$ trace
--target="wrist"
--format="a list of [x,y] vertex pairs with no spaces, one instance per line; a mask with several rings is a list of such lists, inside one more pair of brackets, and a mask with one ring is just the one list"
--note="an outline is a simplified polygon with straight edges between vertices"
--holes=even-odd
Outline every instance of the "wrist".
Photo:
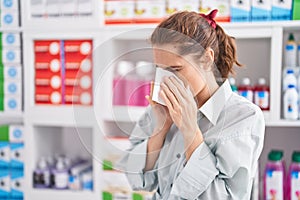
[[200,129],[197,129],[196,133],[194,133],[194,136],[185,140],[186,146],[186,160],[190,160],[188,159],[190,158],[192,154],[198,146],[202,144],[204,140],[203,137],[202,133]]

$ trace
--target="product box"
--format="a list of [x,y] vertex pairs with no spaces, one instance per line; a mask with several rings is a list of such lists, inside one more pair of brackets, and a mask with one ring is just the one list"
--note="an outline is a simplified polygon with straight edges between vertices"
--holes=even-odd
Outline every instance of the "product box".
[[23,199],[24,193],[24,172],[23,170],[15,169],[10,169],[10,198],[13,199]]
[[8,142],[9,140],[9,126],[7,125],[3,125],[1,126],[0,127],[0,142]]
[[22,88],[21,81],[4,81],[4,96],[11,95],[20,95],[21,97],[22,93]]
[[11,95],[13,96],[5,96],[4,99],[4,111],[7,112],[12,112],[21,111],[22,109],[22,103],[21,96],[17,96]]
[[47,87],[36,87],[36,91],[35,98],[36,103],[47,104],[61,104],[62,102],[62,97],[61,90],[53,90],[53,88],[49,86],[50,87],[45,86]]
[[172,14],[177,11],[183,11],[183,10],[199,12],[200,10],[200,1],[196,0],[188,0],[184,1],[180,0],[167,0],[166,3],[166,14],[168,15]]
[[73,16],[77,14],[77,0],[61,0],[61,14],[64,16]]
[[[1,77],[1,72],[0,75],[0,80],[4,80],[8,81],[12,80],[14,81],[18,80],[21,81],[22,79],[22,69],[20,64],[15,64],[17,65],[7,65],[3,67],[3,77]],[[0,67],[1,69],[1,65]]]
[[45,57],[49,60],[50,60],[49,58],[53,59],[55,56],[55,58],[59,58],[60,49],[60,45],[61,45],[59,40],[38,40],[34,42],[34,49],[36,56],[36,58],[40,57],[38,56]]
[[45,17],[46,13],[46,0],[33,0],[35,1],[30,1],[30,7],[31,17],[36,18],[38,18]]
[[145,0],[137,0],[135,3],[135,7],[134,11],[135,15],[134,22],[137,23],[157,23],[161,21],[162,19],[166,14],[166,6],[165,1],[161,0],[151,0],[153,1]]
[[[7,142],[1,141],[0,144],[0,169],[7,168],[11,167],[10,166],[10,149],[9,142]],[[1,173],[1,169],[0,171]]]
[[49,17],[59,17],[60,15],[60,10],[61,12],[60,8],[61,4],[60,6],[60,0],[46,0],[46,15]]
[[2,168],[0,171],[0,183],[1,181],[0,188],[0,199],[5,199],[5,200],[9,199],[10,191],[10,177],[8,168]]
[[12,143],[23,143],[24,141],[24,127],[20,125],[10,125],[9,128],[9,141]]
[[270,21],[271,19],[271,11],[272,5],[271,0],[267,0],[263,1],[252,0],[251,16],[251,20],[254,21]]
[[80,15],[92,15],[93,11],[93,1],[91,0],[77,0],[77,13]]
[[300,0],[293,0],[293,14],[292,19],[295,20],[300,20]]
[[106,0],[104,3],[104,9],[105,23],[108,24],[115,24],[132,23],[132,21],[135,15],[134,10],[134,8],[135,4],[133,0],[122,0],[124,1],[118,0]]
[[230,0],[214,0],[210,1],[201,1],[200,10],[201,14],[202,13],[208,14],[211,10],[216,9],[218,9],[218,13],[215,19],[216,21],[223,22],[229,22],[230,20]]
[[239,1],[231,0],[231,7],[230,11],[231,17],[230,21],[233,22],[246,22],[251,21],[251,0],[241,0]]
[[19,10],[19,0],[1,0],[0,9],[3,10]]
[[293,1],[291,0],[280,1],[276,0],[272,0],[272,8],[271,12],[272,20],[291,20],[292,12],[292,5]]
[[1,27],[8,27],[6,28],[13,27],[18,27],[19,25],[19,15],[18,11],[1,11]]
[[0,33],[0,39],[1,37],[0,42],[1,42],[0,46],[7,47],[7,46],[12,47],[20,47],[21,43],[20,38],[20,34],[16,33]]
[[21,53],[20,48],[3,48],[2,51],[2,61],[4,64],[11,63],[21,63]]
[[23,170],[24,166],[24,143],[10,143],[10,167],[14,169],[19,169]]

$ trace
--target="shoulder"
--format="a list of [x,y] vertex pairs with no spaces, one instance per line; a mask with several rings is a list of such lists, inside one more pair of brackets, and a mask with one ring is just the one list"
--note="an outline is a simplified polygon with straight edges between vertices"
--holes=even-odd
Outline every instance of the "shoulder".
[[256,105],[245,98],[241,96],[234,93],[233,93],[226,103],[223,109],[219,121],[224,123],[224,128],[228,128],[239,129],[239,130],[244,129],[250,130],[251,134],[263,134],[261,133],[256,133],[257,131],[255,130],[261,130],[258,132],[264,132],[265,125],[263,113],[261,109]]

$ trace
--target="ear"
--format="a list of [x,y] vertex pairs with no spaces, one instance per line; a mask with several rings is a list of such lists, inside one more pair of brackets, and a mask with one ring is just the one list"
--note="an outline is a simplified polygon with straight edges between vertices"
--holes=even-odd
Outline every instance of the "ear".
[[203,60],[205,64],[204,65],[204,70],[207,71],[211,71],[213,67],[214,57],[214,52],[211,48],[207,48],[207,51],[206,49],[205,53],[203,57],[205,58]]

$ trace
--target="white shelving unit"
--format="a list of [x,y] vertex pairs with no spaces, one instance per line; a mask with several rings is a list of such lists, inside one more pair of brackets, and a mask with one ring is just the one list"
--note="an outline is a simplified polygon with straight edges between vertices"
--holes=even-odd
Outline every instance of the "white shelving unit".
[[[25,200],[50,200],[54,199],[61,200],[69,199],[78,200],[84,199],[89,200],[98,200],[102,199],[101,193],[103,188],[102,175],[102,161],[106,136],[119,136],[122,130],[130,131],[136,122],[143,113],[145,108],[141,107],[112,107],[112,89],[113,65],[119,60],[125,58],[135,61],[142,59],[151,60],[151,46],[147,40],[156,25],[104,25],[102,1],[93,0],[94,9],[92,16],[85,19],[31,19],[29,12],[29,1],[21,1],[22,27],[11,30],[23,33],[23,64],[24,74],[23,78],[24,84],[24,112],[19,114],[0,114],[0,124],[11,122],[24,122],[26,136],[25,143]],[[221,24],[225,29],[227,33],[237,38],[238,54],[239,59],[246,67],[237,71],[237,80],[244,76],[249,76],[251,80],[256,81],[258,77],[263,76],[269,81],[271,97],[271,106],[269,111],[264,112],[266,123],[266,137],[265,148],[261,157],[260,168],[264,167],[267,153],[272,148],[280,148],[287,152],[285,159],[289,160],[292,149],[300,148],[296,141],[300,141],[300,134],[296,134],[300,129],[300,121],[289,121],[281,119],[281,89],[282,57],[283,43],[288,32],[294,32],[300,35],[300,21],[291,21],[287,22],[237,23],[225,23]],[[34,62],[33,43],[34,39],[92,39],[94,48],[93,55],[93,75],[94,105],[89,107],[85,106],[62,106],[34,105]],[[82,191],[74,191],[42,190],[33,188],[32,175],[39,153],[61,149],[62,152],[71,152],[78,147],[78,152],[93,157],[93,168],[94,188],[92,192]],[[88,141],[88,148],[81,142]],[[7,31],[0,28],[0,32]],[[271,138],[274,133],[275,137]]]

